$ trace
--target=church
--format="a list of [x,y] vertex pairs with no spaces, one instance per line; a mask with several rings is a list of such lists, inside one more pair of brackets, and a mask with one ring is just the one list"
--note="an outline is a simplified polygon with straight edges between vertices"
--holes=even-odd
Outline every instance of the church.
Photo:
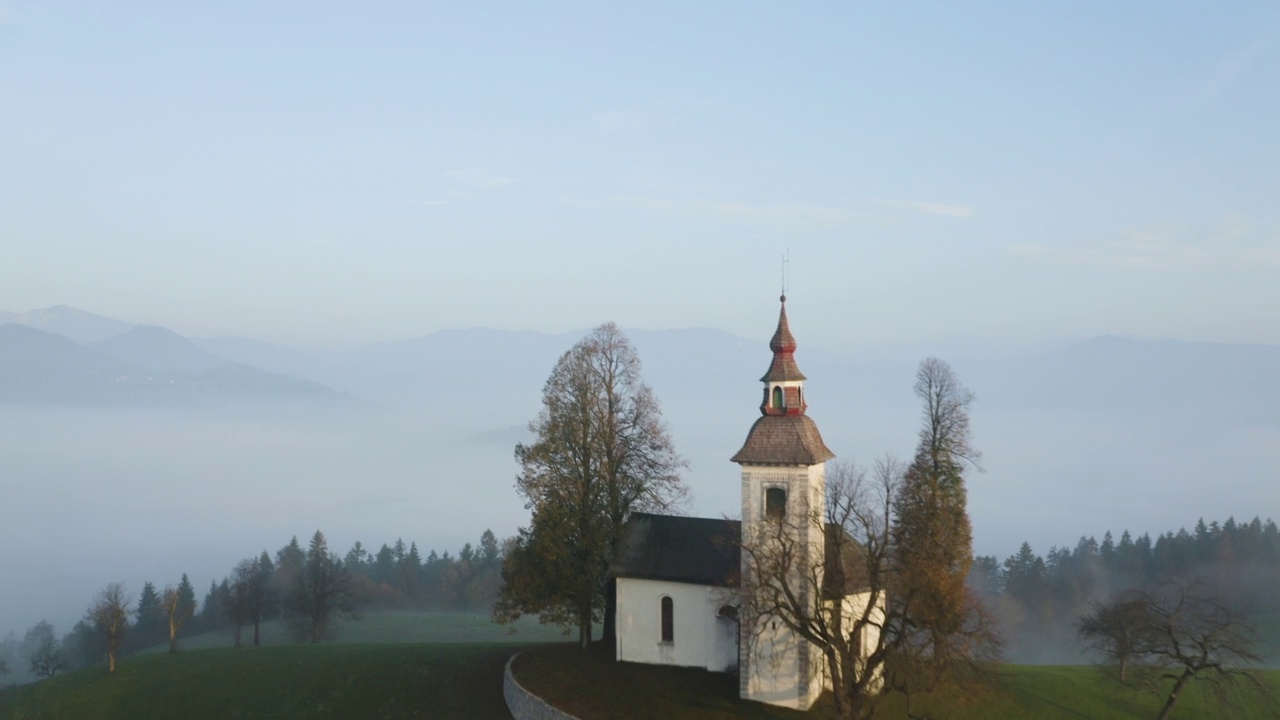
[[[834,560],[827,534],[844,530],[825,524],[825,461],[834,458],[806,410],[803,375],[795,362],[796,341],[789,328],[784,294],[777,328],[769,345],[773,358],[765,375],[761,415],[748,431],[744,444],[730,460],[741,467],[741,521],[633,513],[625,527],[622,546],[610,569],[616,581],[616,659],[620,661],[704,668],[716,672],[738,672],[740,697],[806,711],[830,683],[821,651],[781,624],[768,618],[740,618],[739,578],[748,576],[748,558],[741,548],[741,537],[762,537],[763,523],[784,522],[798,534],[799,567],[814,568],[820,573],[837,561],[844,567],[849,559]],[[823,585],[823,602],[837,603],[848,616],[865,608],[870,596],[865,582],[847,581],[833,590],[829,571]],[[874,646],[873,638],[862,638],[862,648]],[[838,573],[851,580],[856,574]]]

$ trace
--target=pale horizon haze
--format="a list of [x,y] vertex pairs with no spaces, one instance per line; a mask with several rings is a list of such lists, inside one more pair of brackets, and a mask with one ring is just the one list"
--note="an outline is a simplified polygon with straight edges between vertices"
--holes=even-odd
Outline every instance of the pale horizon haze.
[[[0,309],[16,313],[61,305],[200,338],[236,336],[336,354],[283,352],[233,340],[188,343],[159,332],[120,343],[200,365],[243,350],[235,379],[258,389],[311,380],[317,403],[260,413],[257,406],[29,404],[0,405],[0,578],[0,636],[48,617],[64,632],[106,581],[173,583],[187,571],[200,593],[242,558],[323,528],[335,550],[403,540],[453,552],[488,528],[509,538],[529,517],[514,487],[513,444],[524,441],[562,338],[472,333],[467,357],[439,338],[363,351],[351,348],[467,327],[568,334],[611,321],[630,331],[711,328],[731,333],[633,333],[679,449],[691,459],[692,513],[730,516],[740,508],[739,469],[729,461],[755,417],[786,263],[788,310],[823,435],[841,459],[870,463],[883,452],[910,453],[919,421],[910,368],[927,353],[941,354],[978,393],[973,427],[988,470],[969,482],[976,551],[1005,557],[1026,539],[1040,552],[1109,530],[1160,533],[1210,520],[1280,517],[1275,471],[1280,458],[1280,3],[757,3],[91,2],[0,0]],[[1102,341],[1062,347],[1100,335],[1276,347],[1230,348]],[[34,351],[1,358],[59,369]]]
[[1196,5],[1077,3],[1066,6],[823,3],[790,8],[741,3],[452,7],[412,3],[34,3],[10,0],[0,10],[0,308],[16,312],[59,304],[197,335],[237,335],[310,348],[348,347],[466,326],[562,333],[612,320],[627,328],[717,327],[749,338],[766,337],[780,283],[780,258],[790,251],[791,296],[805,317],[807,345],[847,350],[966,337],[1009,346],[1107,334],[1242,343],[1280,344],[1280,325],[1267,317],[1280,301],[1280,213],[1275,180],[1280,161],[1280,7],[1267,3]]

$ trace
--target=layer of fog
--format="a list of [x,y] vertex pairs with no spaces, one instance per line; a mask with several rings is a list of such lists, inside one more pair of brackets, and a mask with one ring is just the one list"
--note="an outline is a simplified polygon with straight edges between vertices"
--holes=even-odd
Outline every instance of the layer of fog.
[[[379,408],[194,410],[11,406],[0,409],[0,472],[6,497],[0,508],[0,632],[21,631],[43,618],[65,633],[101,586],[119,579],[135,594],[147,579],[163,587],[188,572],[202,598],[211,581],[221,579],[238,560],[323,529],[333,550],[343,554],[356,540],[374,546],[400,538],[416,541],[421,551],[456,551],[487,528],[509,537],[528,517],[513,488],[512,445],[528,436],[523,426],[537,413],[542,380],[573,337],[536,336],[532,351],[500,346],[490,357],[463,356],[445,369],[400,360],[402,371],[347,360],[349,385],[332,362],[308,377],[381,401]],[[1026,397],[1002,384],[1011,369],[960,363],[956,370],[979,394],[972,410],[975,444],[984,451],[985,473],[971,472],[968,486],[976,552],[1006,558],[1026,539],[1040,553],[1107,530],[1158,533],[1206,520],[1277,515],[1273,469],[1280,464],[1280,422],[1251,406],[1171,408],[1154,401]],[[633,334],[679,449],[690,461],[691,515],[738,515],[739,469],[729,462],[758,413],[759,377],[769,362],[765,346],[711,331]],[[797,359],[808,374],[810,411],[839,458],[867,464],[884,452],[909,457],[919,425],[918,404],[911,391],[913,366],[906,363],[850,364],[803,347]],[[1258,389],[1260,407],[1266,408],[1276,393],[1270,386]]]

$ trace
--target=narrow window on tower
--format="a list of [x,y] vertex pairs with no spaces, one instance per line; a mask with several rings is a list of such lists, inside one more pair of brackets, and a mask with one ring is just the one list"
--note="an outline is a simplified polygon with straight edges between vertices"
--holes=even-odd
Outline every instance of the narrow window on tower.
[[773,402],[772,404],[775,409],[784,409],[784,397],[782,388],[776,385],[773,389]]
[[765,501],[765,515],[768,520],[775,522],[781,522],[785,516],[786,506],[786,492],[783,488],[771,487],[766,490]]
[[664,643],[673,643],[674,637],[673,606],[673,599],[669,596],[663,596],[661,599],[661,641]]

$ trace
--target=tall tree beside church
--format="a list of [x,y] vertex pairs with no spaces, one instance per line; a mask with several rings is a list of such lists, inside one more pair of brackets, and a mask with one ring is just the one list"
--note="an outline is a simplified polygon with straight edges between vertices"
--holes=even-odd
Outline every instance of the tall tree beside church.
[[610,322],[597,327],[559,359],[543,389],[543,409],[529,427],[536,437],[533,443],[516,445],[515,455],[522,468],[515,485],[532,513],[530,527],[522,530],[503,570],[504,587],[494,612],[499,619],[513,619],[527,613],[576,629],[583,648],[590,642],[593,624],[603,616],[606,636],[612,632],[614,595],[606,583],[607,566],[621,540],[623,526],[632,511],[668,512],[680,506],[689,492],[678,474],[685,464],[672,445],[657,399],[641,378],[641,364],[635,349],[616,325]]
[[907,655],[918,662],[913,669],[900,668],[917,683],[931,684],[949,675],[989,644],[990,634],[976,631],[986,626],[987,618],[976,598],[965,584],[973,560],[971,527],[968,515],[964,472],[968,467],[979,468],[981,454],[972,447],[968,409],[974,397],[942,359],[926,358],[918,368],[914,389],[923,404],[918,446],[895,498],[892,532],[898,579],[891,602],[911,607],[913,633],[908,639],[915,650]]

